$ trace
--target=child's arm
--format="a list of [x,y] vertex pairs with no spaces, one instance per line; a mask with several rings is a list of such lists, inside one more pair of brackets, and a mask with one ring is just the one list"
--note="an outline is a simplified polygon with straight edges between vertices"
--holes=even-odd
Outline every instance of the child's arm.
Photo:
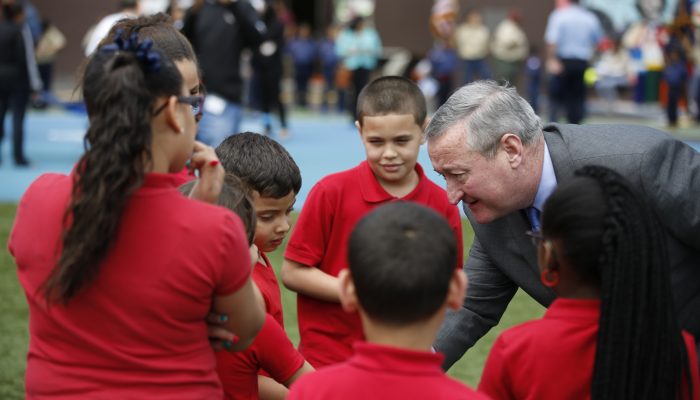
[[284,400],[287,395],[288,391],[287,387],[271,378],[263,375],[258,375],[258,395],[260,400]]
[[330,275],[317,268],[308,266],[285,258],[281,270],[282,283],[289,289],[298,293],[320,300],[332,302],[339,302],[339,283],[338,278]]
[[262,327],[265,320],[265,311],[263,306],[264,302],[257,286],[253,283],[252,279],[248,278],[244,285],[232,294],[225,296],[218,296],[214,298],[214,308],[218,314],[233,316],[221,324],[224,329],[232,333],[236,336],[237,340],[232,341],[232,346],[226,348],[227,350],[234,351],[240,351],[249,347]]
[[284,382],[284,385],[288,388],[299,378],[305,374],[312,372],[316,371],[315,370],[308,362],[309,361],[304,361],[304,363],[301,368],[298,369],[288,380]]

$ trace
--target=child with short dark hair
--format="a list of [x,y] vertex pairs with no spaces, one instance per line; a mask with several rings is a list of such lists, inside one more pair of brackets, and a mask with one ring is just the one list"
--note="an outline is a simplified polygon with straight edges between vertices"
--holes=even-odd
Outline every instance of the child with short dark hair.
[[357,127],[366,152],[366,160],[349,170],[327,176],[313,187],[300,214],[286,250],[282,271],[284,285],[298,293],[297,300],[300,337],[299,350],[312,365],[317,368],[346,360],[352,353],[352,343],[364,339],[359,315],[344,313],[339,303],[338,273],[347,266],[347,241],[354,226],[364,215],[379,205],[398,200],[411,201],[429,206],[448,220],[454,232],[458,248],[455,268],[462,268],[462,239],[460,215],[456,206],[450,204],[445,191],[427,178],[417,160],[420,146],[423,142],[426,113],[426,101],[420,89],[410,80],[395,75],[377,79],[364,88],[360,94],[357,105],[358,113]]
[[[230,400],[245,399],[255,400],[259,398],[259,390],[258,373],[260,369],[268,372],[271,378],[287,387],[303,374],[313,371],[312,367],[307,363],[288,338],[283,328],[271,315],[267,313],[264,325],[249,348],[241,352],[233,353],[220,351],[216,353],[217,363],[217,371],[222,382],[226,398]],[[250,246],[252,264],[254,268],[258,258],[258,250],[254,242],[256,227],[256,216],[252,201],[248,194],[250,190],[247,185],[234,175],[228,173],[224,180],[217,204],[227,208],[237,214],[244,223]],[[179,189],[185,196],[190,194],[194,186],[194,181],[181,185]]]
[[[249,187],[257,218],[254,242],[258,249],[257,261],[253,269],[252,277],[264,297],[266,311],[283,327],[283,314],[280,290],[276,275],[265,253],[273,251],[281,245],[291,225],[290,214],[301,186],[301,175],[298,167],[288,152],[277,142],[266,136],[250,132],[245,132],[227,137],[215,150],[225,170],[236,175]],[[280,375],[263,368],[263,373],[258,379],[261,398],[283,398],[287,389],[269,379],[264,375],[268,374],[278,382],[287,385],[291,383],[286,379],[279,379]],[[235,390],[228,390],[227,385],[233,385],[235,377],[240,369],[234,358],[223,352],[219,357],[219,373],[222,378],[226,392],[234,398],[249,398],[231,394]],[[286,366],[289,372],[296,371],[291,364]],[[281,342],[288,342],[287,337],[276,339]]]
[[341,303],[347,311],[359,311],[368,343],[355,343],[353,356],[348,361],[322,369],[301,379],[293,385],[288,398],[309,400],[316,399],[483,399],[487,398],[445,375],[441,368],[443,356],[432,351],[431,346],[448,308],[459,309],[463,301],[467,282],[463,271],[454,267],[459,246],[448,222],[432,209],[410,202],[393,202],[378,207],[360,220],[352,232],[348,246],[349,269],[345,269],[339,274]]
[[279,285],[271,265],[265,254],[275,250],[282,242],[290,227],[290,214],[301,186],[301,176],[298,166],[284,147],[269,137],[251,132],[245,132],[227,137],[216,149],[216,153],[226,171],[239,177],[251,190],[251,195],[257,216],[255,242],[260,252],[258,262],[253,272],[253,278],[260,289],[265,300],[267,313],[271,314],[283,327],[283,317]]

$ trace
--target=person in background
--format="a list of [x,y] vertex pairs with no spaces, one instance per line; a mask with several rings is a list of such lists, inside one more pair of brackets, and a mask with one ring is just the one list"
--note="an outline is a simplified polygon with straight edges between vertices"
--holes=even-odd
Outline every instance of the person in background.
[[30,162],[25,155],[24,148],[25,131],[24,126],[24,120],[31,93],[38,93],[41,89],[42,84],[38,72],[31,35],[25,21],[24,7],[18,3],[2,4],[0,20],[0,146],[4,137],[4,121],[7,110],[12,107],[12,153],[15,165],[19,167],[28,167]]
[[357,99],[360,92],[369,81],[371,72],[375,69],[382,52],[382,45],[379,36],[374,28],[367,25],[365,18],[357,16],[353,19],[346,28],[341,31],[336,42],[336,49],[338,56],[342,58],[343,67],[350,71],[352,87],[350,88],[351,94],[349,98],[349,110],[353,123],[357,118]]
[[273,134],[271,113],[274,108],[278,111],[280,124],[279,138],[287,138],[288,132],[287,112],[286,105],[280,100],[280,89],[283,72],[283,53],[285,48],[284,25],[277,17],[275,7],[265,4],[261,16],[268,29],[264,41],[254,49],[251,62],[253,69],[253,76],[252,81],[254,102],[261,111],[265,135],[271,136]]
[[466,84],[477,79],[490,79],[492,75],[487,62],[487,58],[489,54],[490,33],[488,29],[482,22],[481,13],[475,9],[468,10],[464,18],[464,22],[457,27],[454,38],[459,57],[462,61],[463,67],[463,74],[462,83]]
[[549,15],[545,32],[545,40],[547,48],[546,70],[557,80],[558,90],[557,96],[553,97],[554,101],[563,102],[566,110],[567,122],[579,125],[585,116],[586,87],[584,81],[584,73],[592,59],[599,41],[603,38],[603,30],[597,17],[591,12],[579,5],[579,0],[570,0],[568,5],[556,9]]
[[[552,400],[559,399],[700,399],[700,379],[694,337],[681,330],[674,311],[666,244],[661,228],[644,196],[623,177],[610,169],[592,165],[577,170],[571,180],[558,186],[544,204],[540,232],[529,232],[537,248],[542,283],[557,295],[542,319],[525,323],[502,332],[491,349],[478,389],[494,399]],[[551,371],[558,375],[556,384],[552,384]]]
[[51,89],[53,80],[53,66],[57,55],[66,45],[66,39],[62,32],[46,18],[42,24],[42,35],[38,42],[36,53],[38,68],[43,85],[40,102],[45,106],[51,104],[58,102],[53,94]]
[[302,107],[306,107],[308,101],[307,96],[309,81],[313,72],[315,62],[317,55],[317,49],[316,44],[311,35],[311,28],[307,23],[303,23],[298,26],[296,34],[287,45],[287,50],[291,56],[294,67],[294,75],[296,86],[296,104]]
[[244,48],[255,48],[263,42],[267,33],[267,28],[256,9],[247,1],[219,0],[198,1],[186,13],[182,32],[190,40],[199,60],[203,82],[207,90],[207,100],[204,105],[204,113],[198,131],[198,139],[209,145],[215,147],[228,136],[239,132],[242,118],[242,105],[243,83],[240,70],[241,54]]
[[325,35],[319,42],[318,49],[322,72],[325,84],[322,110],[329,111],[334,105],[339,113],[345,108],[345,91],[336,89],[336,78],[340,60],[336,51],[337,26],[333,25],[329,25],[326,29]]
[[435,38],[433,46],[428,53],[428,58],[431,64],[431,74],[438,84],[438,89],[436,94],[438,107],[443,104],[448,99],[452,92],[454,87],[453,83],[454,73],[458,65],[458,58],[456,53],[450,42]]
[[494,63],[493,74],[495,80],[504,80],[517,87],[523,61],[528,57],[529,47],[529,43],[526,35],[521,26],[522,22],[522,18],[518,10],[513,9],[509,11],[507,18],[503,19],[495,28],[491,42],[490,48]]
[[140,15],[140,0],[119,0],[119,11],[108,15],[103,18],[95,25],[90,34],[85,46],[85,55],[90,56],[95,50],[103,39],[114,25],[119,21],[126,18],[134,18]]

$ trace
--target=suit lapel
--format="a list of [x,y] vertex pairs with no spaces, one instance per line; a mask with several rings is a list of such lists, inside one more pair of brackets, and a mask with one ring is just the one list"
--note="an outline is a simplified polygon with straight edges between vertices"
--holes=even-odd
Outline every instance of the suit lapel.
[[563,126],[558,124],[549,124],[543,128],[544,137],[549,151],[556,177],[558,183],[568,180],[574,176],[575,167],[572,159],[562,133]]

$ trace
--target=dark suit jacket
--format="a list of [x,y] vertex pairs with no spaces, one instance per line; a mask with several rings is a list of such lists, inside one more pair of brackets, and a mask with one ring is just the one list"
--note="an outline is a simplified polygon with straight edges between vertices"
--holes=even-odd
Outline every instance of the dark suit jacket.
[[[575,170],[586,165],[600,165],[618,171],[647,196],[666,232],[671,270],[672,289],[681,326],[700,339],[700,154],[684,143],[674,139],[665,133],[648,127],[627,125],[568,125],[552,124],[544,127],[544,135],[552,160],[558,183],[572,178]],[[464,208],[476,235],[464,268],[470,282],[463,308],[448,314],[436,340],[435,348],[445,354],[445,367],[449,367],[492,327],[497,324],[511,299],[519,286],[546,308],[552,301],[555,294],[540,283],[536,256],[536,250],[524,233],[530,226],[524,212],[520,210],[487,224],[478,224],[473,218],[468,208]]]

